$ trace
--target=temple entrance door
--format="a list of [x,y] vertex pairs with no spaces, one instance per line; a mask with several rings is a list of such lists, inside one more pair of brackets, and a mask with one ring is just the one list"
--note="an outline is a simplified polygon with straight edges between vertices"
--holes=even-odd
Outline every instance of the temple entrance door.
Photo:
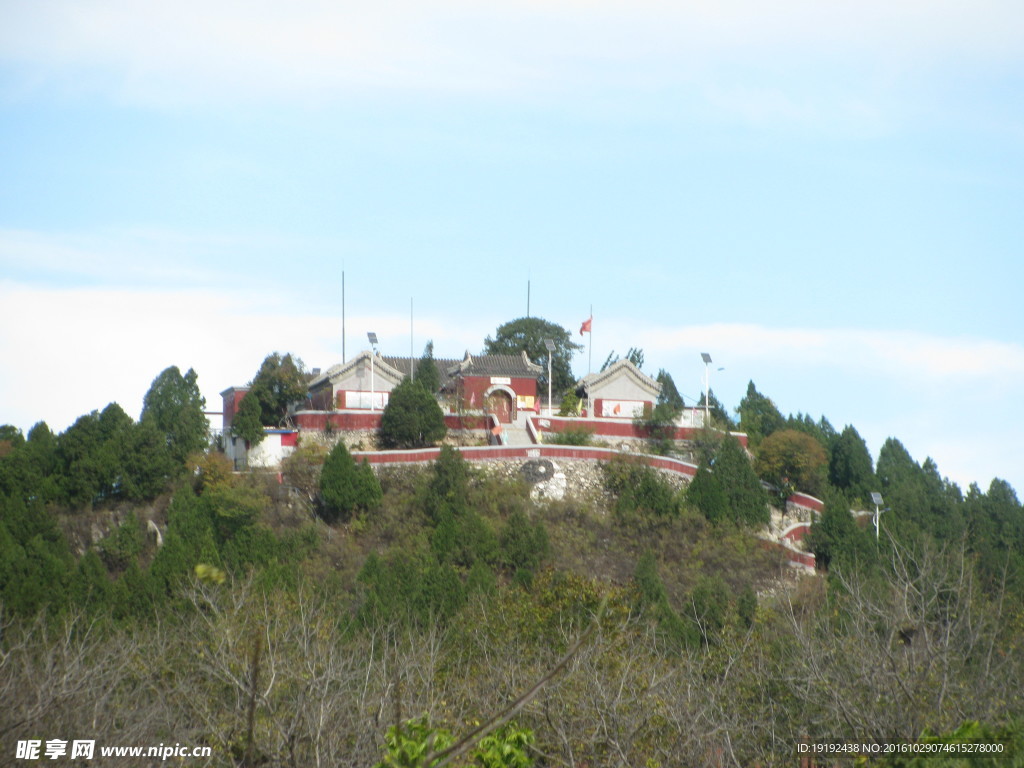
[[486,397],[486,407],[488,412],[494,414],[500,423],[512,423],[513,419],[513,404],[511,396],[506,392],[502,390],[495,390]]

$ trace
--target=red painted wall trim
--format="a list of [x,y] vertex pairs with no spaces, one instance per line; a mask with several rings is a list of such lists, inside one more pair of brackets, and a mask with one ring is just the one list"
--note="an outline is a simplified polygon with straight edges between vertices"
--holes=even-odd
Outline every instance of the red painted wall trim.
[[[617,457],[625,456],[638,459],[654,468],[672,472],[688,477],[693,477],[697,470],[696,465],[672,458],[640,454],[625,454],[611,449],[553,445],[537,445],[533,446],[477,446],[457,448],[468,461],[482,461],[504,459],[558,459],[600,461],[609,461]],[[421,463],[435,461],[441,452],[438,447],[404,451],[375,451],[353,452],[353,456],[367,460],[370,464]]]
[[331,412],[319,411],[300,411],[294,414],[295,424],[302,430],[323,431],[329,422],[335,430],[376,430],[380,427],[381,411],[335,411]]
[[788,498],[788,504],[790,504],[818,512],[822,512],[824,507],[824,502],[821,500],[808,494],[800,492],[796,492]]
[[[553,417],[530,416],[538,433],[549,432],[559,433],[570,429],[585,429],[600,437],[622,437],[643,439],[648,436],[646,430],[637,427],[631,419]],[[701,430],[697,428],[687,427],[677,427],[673,439],[693,441],[698,438]],[[732,435],[746,448],[749,443],[746,433],[732,433]],[[550,426],[542,428],[539,423],[542,419],[548,421]]]

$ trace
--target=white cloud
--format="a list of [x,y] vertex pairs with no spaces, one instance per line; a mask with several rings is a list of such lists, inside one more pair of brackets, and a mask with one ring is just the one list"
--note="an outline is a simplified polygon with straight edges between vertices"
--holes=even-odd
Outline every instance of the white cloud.
[[[828,417],[837,428],[853,423],[876,456],[887,437],[899,438],[918,462],[934,457],[941,471],[963,487],[976,481],[985,488],[994,475],[1024,490],[1024,451],[1020,437],[1024,432],[1024,417],[1016,403],[1024,368],[1024,344],[982,338],[868,329],[786,328],[752,324],[713,324],[670,327],[645,326],[604,317],[594,324],[600,351],[614,349],[621,355],[636,343],[644,348],[648,373],[664,367],[672,374],[679,389],[692,402],[703,389],[704,368],[699,353],[708,351],[713,356],[712,387],[727,409],[737,406],[751,379],[761,392],[774,399],[784,414],[799,412]],[[605,351],[594,360],[595,368],[603,362]]]
[[[296,300],[279,292],[229,291],[207,288],[173,290],[96,287],[61,289],[0,281],[0,323],[6,329],[0,340],[0,423],[11,423],[25,430],[41,419],[60,432],[81,415],[116,401],[133,417],[138,417],[144,395],[156,375],[169,365],[196,369],[209,410],[220,410],[220,390],[248,382],[266,355],[274,351],[295,353],[310,367],[326,368],[342,360],[341,317],[295,310]],[[397,314],[363,314],[347,317],[347,355],[367,347],[365,329],[377,331],[385,354],[409,354],[409,316]],[[439,354],[480,345],[474,330],[428,316],[416,318],[415,354],[419,355],[428,337],[436,340]]]
[[748,324],[714,324],[630,331],[634,338],[647,339],[647,349],[668,354],[681,350],[714,349],[731,358],[785,360],[791,365],[805,364],[843,369],[868,370],[880,376],[920,379],[1010,381],[1024,375],[1024,345],[970,337],[947,337],[905,331],[842,329],[777,328]]
[[[181,0],[172,4],[142,4],[128,0],[38,0],[8,7],[0,37],[0,56],[29,68],[31,78],[50,77],[67,87],[95,89],[134,101],[179,102],[228,98],[303,97],[367,88],[472,90],[557,89],[582,85],[701,83],[716,69],[754,68],[765,72],[786,64],[842,60],[858,69],[886,72],[935,64],[1018,61],[1024,39],[1024,6],[1013,0],[852,1],[784,0],[771,4],[750,0],[678,4],[659,0],[581,3],[575,0],[480,5],[466,1],[352,3],[311,0],[290,3]],[[763,108],[792,109],[791,98],[769,94]]]
[[187,283],[211,279],[211,270],[188,263],[189,258],[196,261],[229,243],[225,238],[189,236],[179,232],[136,229],[112,231],[54,233],[0,228],[0,263],[7,275],[17,274],[64,281],[102,280],[121,284],[143,282],[154,284]]
[[[698,353],[708,350],[727,371],[715,374],[714,388],[728,408],[737,404],[748,379],[754,378],[763,392],[778,399],[784,412],[824,413],[839,427],[853,422],[876,454],[886,437],[897,436],[919,462],[931,455],[944,473],[962,485],[1001,476],[1023,490],[1021,435],[1024,425],[1013,397],[1024,368],[1024,347],[1012,343],[901,332],[786,328],[733,324],[653,328],[601,317],[594,320],[600,365],[610,348],[622,354],[633,344],[643,344],[649,370],[668,369],[688,399],[698,393],[703,370]],[[195,368],[210,410],[220,409],[219,391],[250,380],[265,355],[273,351],[293,352],[310,367],[326,368],[341,360],[341,317],[307,310],[296,299],[277,290],[74,288],[40,287],[6,280],[0,284],[0,421],[26,429],[41,419],[61,431],[81,415],[115,401],[136,418],[151,380],[168,365]],[[434,339],[438,356],[456,356],[479,347],[491,324],[487,318],[461,323],[449,316],[420,313],[416,319],[413,352],[418,355],[428,337]],[[377,331],[384,353],[406,355],[410,349],[408,314],[400,313],[352,314],[347,320],[347,354],[366,348],[365,330]],[[575,367],[585,370],[585,349]]]

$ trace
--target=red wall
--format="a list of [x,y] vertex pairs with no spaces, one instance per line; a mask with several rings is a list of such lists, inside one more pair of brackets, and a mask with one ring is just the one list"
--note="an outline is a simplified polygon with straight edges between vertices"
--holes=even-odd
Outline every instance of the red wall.
[[[336,411],[332,412],[304,411],[297,412],[294,416],[295,425],[302,430],[314,430],[323,431],[329,422],[335,430],[375,430],[379,428],[382,412],[361,411]],[[476,414],[462,416],[449,414],[444,416],[446,427],[451,430],[487,430],[490,424],[487,416]]]
[[299,411],[294,416],[295,425],[304,430],[316,430],[323,431],[329,422],[335,430],[374,430],[379,429],[382,411],[366,411],[354,412],[350,411],[328,412]]
[[788,503],[818,512],[822,512],[824,507],[824,502],[808,494],[800,492],[796,492],[788,498]]
[[486,430],[492,427],[488,415],[478,414],[460,415],[456,414],[446,414],[444,417],[446,427],[450,430]]
[[[463,401],[466,407],[484,408],[484,393],[493,386],[490,376],[470,376],[462,378]],[[510,384],[502,385],[511,388],[517,395],[537,397],[537,380],[532,378],[510,377]]]
[[243,388],[236,388],[227,392],[223,397],[223,425],[226,430],[232,425],[234,416],[237,412],[238,406],[242,399],[249,391]]

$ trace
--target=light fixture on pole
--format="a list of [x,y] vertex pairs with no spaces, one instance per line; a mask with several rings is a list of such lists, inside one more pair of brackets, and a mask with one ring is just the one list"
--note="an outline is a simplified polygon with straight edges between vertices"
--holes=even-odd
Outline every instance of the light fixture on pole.
[[371,411],[375,410],[375,394],[374,371],[374,358],[376,355],[376,348],[378,343],[378,339],[375,332],[368,332],[367,335],[372,348],[371,359],[371,396],[370,407]]
[[705,427],[710,429],[710,407],[709,409],[710,397],[709,366],[712,362],[711,356],[707,353],[700,353],[705,366]]
[[883,511],[886,511],[883,508],[884,504],[882,496],[879,492],[871,492],[870,494],[872,501],[875,506],[874,523],[876,534],[876,544],[879,538],[879,528],[880,516]]
[[548,416],[552,416],[552,354],[555,349],[555,344],[552,339],[544,339],[544,343],[548,353]]

